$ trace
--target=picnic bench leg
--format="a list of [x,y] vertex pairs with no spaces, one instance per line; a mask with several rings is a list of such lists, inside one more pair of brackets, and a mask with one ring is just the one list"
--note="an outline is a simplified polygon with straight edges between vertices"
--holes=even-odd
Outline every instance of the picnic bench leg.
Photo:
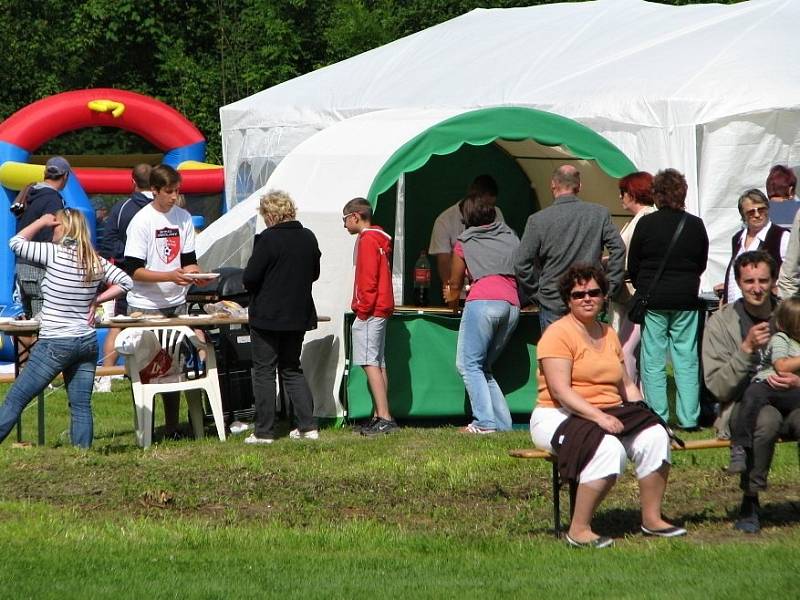
[[552,464],[552,479],[553,501],[554,534],[556,538],[560,538],[561,534],[560,502],[560,495],[561,485],[557,462],[553,461]]
[[38,433],[37,442],[39,446],[43,446],[45,443],[45,409],[44,394],[43,392],[38,395],[37,402],[37,417]]
[[578,482],[574,480],[570,480],[569,485],[570,511],[569,509],[570,521],[571,521],[574,515],[578,486]]

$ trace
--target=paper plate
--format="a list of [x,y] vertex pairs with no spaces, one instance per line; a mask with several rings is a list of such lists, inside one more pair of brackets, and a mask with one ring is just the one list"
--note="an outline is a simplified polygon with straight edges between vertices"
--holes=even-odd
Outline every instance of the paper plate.
[[209,280],[214,279],[219,277],[221,275],[218,273],[184,273],[183,276],[188,279],[199,280]]

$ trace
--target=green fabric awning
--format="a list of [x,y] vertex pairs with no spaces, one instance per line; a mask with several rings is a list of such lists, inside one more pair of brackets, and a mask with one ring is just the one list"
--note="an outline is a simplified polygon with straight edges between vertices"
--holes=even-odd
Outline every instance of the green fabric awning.
[[602,170],[611,177],[620,178],[638,169],[617,147],[589,128],[577,122],[552,113],[529,108],[515,107],[503,107],[473,110],[445,120],[419,134],[395,151],[376,176],[370,188],[367,198],[374,207],[379,195],[390,188],[402,174],[416,170],[422,166],[434,155],[446,155],[455,151],[464,144],[485,145],[499,139],[515,141],[532,140],[544,146],[559,146],[576,158],[595,161]]

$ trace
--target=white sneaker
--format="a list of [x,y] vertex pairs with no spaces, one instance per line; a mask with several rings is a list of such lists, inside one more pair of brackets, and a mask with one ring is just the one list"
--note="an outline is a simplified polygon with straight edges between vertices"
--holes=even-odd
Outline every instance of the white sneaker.
[[111,386],[111,376],[101,376],[99,377],[95,377],[94,380],[93,393],[109,393],[112,391]]
[[245,432],[249,429],[253,428],[253,424],[249,424],[244,422],[239,421],[235,421],[230,424],[229,430],[231,434],[237,434]]
[[319,439],[319,431],[315,429],[305,432],[300,432],[299,429],[293,429],[289,434],[290,439],[298,440],[302,439],[317,440]]
[[248,436],[244,441],[245,444],[254,445],[272,444],[274,442],[274,438],[259,438],[253,433]]

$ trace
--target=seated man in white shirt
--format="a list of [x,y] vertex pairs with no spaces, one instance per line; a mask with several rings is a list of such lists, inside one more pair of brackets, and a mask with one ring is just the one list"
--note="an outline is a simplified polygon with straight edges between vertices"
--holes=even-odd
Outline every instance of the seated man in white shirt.
[[[458,237],[465,229],[461,213],[461,199],[459,201],[442,212],[437,218],[434,224],[428,251],[429,255],[435,256],[437,272],[442,282],[448,282],[450,275],[450,264],[452,252]],[[498,186],[493,177],[487,174],[483,174],[476,177],[467,189],[467,194],[477,194],[486,197],[493,206],[497,202]],[[496,221],[504,222],[504,217],[499,207],[496,207]]]

